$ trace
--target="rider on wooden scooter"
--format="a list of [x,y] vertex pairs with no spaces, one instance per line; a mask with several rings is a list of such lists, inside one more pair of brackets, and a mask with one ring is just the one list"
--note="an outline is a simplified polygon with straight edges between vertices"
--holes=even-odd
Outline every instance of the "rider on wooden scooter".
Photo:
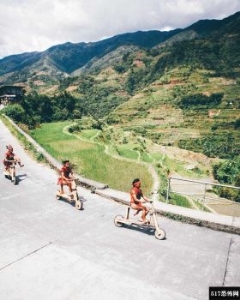
[[73,177],[73,172],[70,166],[70,164],[69,160],[65,160],[61,163],[63,163],[63,165],[61,169],[60,170],[60,177],[58,179],[58,186],[59,184],[61,188],[60,193],[60,194],[64,194],[64,185],[67,185],[69,189],[70,194],[71,194],[73,190],[72,187],[72,182],[74,178]]
[[5,159],[4,157],[3,163],[5,167],[5,170],[8,170],[11,165],[14,161],[19,164],[20,167],[23,167],[24,166],[21,162],[20,158],[16,156],[13,152],[13,147],[11,145],[7,145],[6,147],[8,150],[5,154]]
[[138,211],[134,214],[137,215],[141,210],[142,212],[142,220],[144,223],[148,222],[146,218],[147,213],[148,215],[149,209],[142,203],[151,202],[147,197],[143,195],[143,193],[141,189],[141,182],[139,178],[137,178],[133,180],[132,184],[133,186],[130,192],[130,205],[132,209],[136,210]]

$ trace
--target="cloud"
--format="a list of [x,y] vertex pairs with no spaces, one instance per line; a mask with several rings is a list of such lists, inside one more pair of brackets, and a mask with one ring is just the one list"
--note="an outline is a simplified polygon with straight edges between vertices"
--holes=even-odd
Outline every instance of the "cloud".
[[192,24],[201,19],[221,19],[230,15],[240,10],[240,0],[234,0],[135,0],[40,0],[36,1],[28,0],[8,0],[0,3],[0,57],[32,51],[43,51],[52,46],[70,41],[74,43],[83,42],[96,41],[119,34],[141,30],[150,30],[154,29],[163,31],[178,28],[184,28]]

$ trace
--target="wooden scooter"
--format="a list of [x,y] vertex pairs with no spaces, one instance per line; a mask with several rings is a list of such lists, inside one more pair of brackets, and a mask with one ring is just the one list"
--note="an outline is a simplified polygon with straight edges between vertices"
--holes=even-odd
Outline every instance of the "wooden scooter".
[[5,169],[4,174],[5,178],[6,178],[10,180],[15,184],[13,185],[17,185],[18,183],[18,177],[16,175],[16,167],[17,161],[15,160],[4,160],[9,163],[9,165],[7,169]]
[[79,197],[77,190],[77,185],[75,180],[73,178],[72,183],[72,193],[67,193],[61,194],[61,192],[59,189],[56,194],[56,199],[59,200],[63,200],[67,201],[72,204],[75,203],[75,205],[76,209],[81,210],[83,209],[83,202],[86,201],[83,197]]
[[153,204],[153,201],[151,201],[151,207],[149,213],[149,220],[146,222],[141,221],[133,218],[134,217],[130,217],[130,213],[131,209],[129,205],[127,208],[125,218],[121,215],[119,215],[115,216],[114,220],[115,226],[120,227],[124,225],[133,226],[140,228],[152,230],[154,230],[154,234],[156,239],[163,240],[166,236],[166,232],[159,226],[156,215],[156,211]]

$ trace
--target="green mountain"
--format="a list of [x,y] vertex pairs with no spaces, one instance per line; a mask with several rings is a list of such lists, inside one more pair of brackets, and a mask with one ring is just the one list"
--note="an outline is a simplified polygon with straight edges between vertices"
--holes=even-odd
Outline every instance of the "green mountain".
[[31,75],[34,70],[46,71],[46,68],[52,68],[54,72],[50,72],[53,78],[59,79],[59,73],[69,74],[84,67],[84,70],[89,69],[93,63],[112,53],[120,47],[128,47],[133,46],[140,48],[150,49],[167,41],[178,41],[206,37],[211,38],[211,35],[220,36],[229,32],[238,34],[239,22],[239,13],[222,20],[203,20],[196,23],[185,29],[178,29],[166,32],[152,31],[129,33],[118,35],[105,40],[92,43],[66,43],[61,45],[57,45],[50,48],[43,52],[33,52],[16,55],[11,55],[0,60],[0,83],[4,84],[7,78],[8,83],[14,83],[18,80],[22,79],[26,80],[26,76]]
[[50,64],[56,67],[59,71],[64,72],[69,74],[78,69],[84,66],[92,60],[93,58],[98,59],[124,45],[134,45],[134,46],[150,48],[166,40],[180,31],[181,30],[174,30],[169,32],[152,31],[144,32],[128,33],[120,35],[94,43],[78,43],[74,44],[69,42],[61,45],[54,46],[43,52],[34,52],[17,55],[8,56],[0,60],[0,75],[23,70],[26,68],[34,67],[35,63],[40,61],[44,62],[47,58]]
[[[23,105],[25,110],[31,115],[36,111],[40,122],[79,116],[79,110],[84,115],[90,115],[94,118],[124,131],[130,131],[157,144],[167,146],[175,146],[203,153],[209,156],[232,157],[239,155],[240,91],[240,55],[239,51],[240,39],[240,12],[221,20],[201,20],[184,29],[178,29],[167,32],[153,31],[129,33],[120,35],[101,41],[93,43],[80,43],[76,44],[68,43],[54,46],[43,52],[24,53],[3,58],[0,62],[0,84],[14,84],[24,86],[28,95],[38,94],[45,96],[34,102],[35,108],[31,107],[31,99]],[[64,107],[64,114],[60,113],[62,107],[57,107],[58,113],[52,113],[60,102]],[[47,98],[55,96],[54,100],[45,105]],[[68,94],[72,97],[69,101]]]

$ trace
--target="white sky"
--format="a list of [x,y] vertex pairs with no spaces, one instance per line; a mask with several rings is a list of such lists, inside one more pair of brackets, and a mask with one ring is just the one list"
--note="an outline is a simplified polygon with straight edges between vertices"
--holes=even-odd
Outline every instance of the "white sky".
[[19,54],[24,52],[39,51],[43,51],[54,45],[70,42],[76,43],[83,42],[91,42],[98,41],[119,34],[129,32],[153,30],[159,30],[164,31],[179,28],[185,28],[199,20],[206,19],[222,19],[235,13],[240,10],[240,0],[36,0],[0,0],[0,59],[13,54]]

